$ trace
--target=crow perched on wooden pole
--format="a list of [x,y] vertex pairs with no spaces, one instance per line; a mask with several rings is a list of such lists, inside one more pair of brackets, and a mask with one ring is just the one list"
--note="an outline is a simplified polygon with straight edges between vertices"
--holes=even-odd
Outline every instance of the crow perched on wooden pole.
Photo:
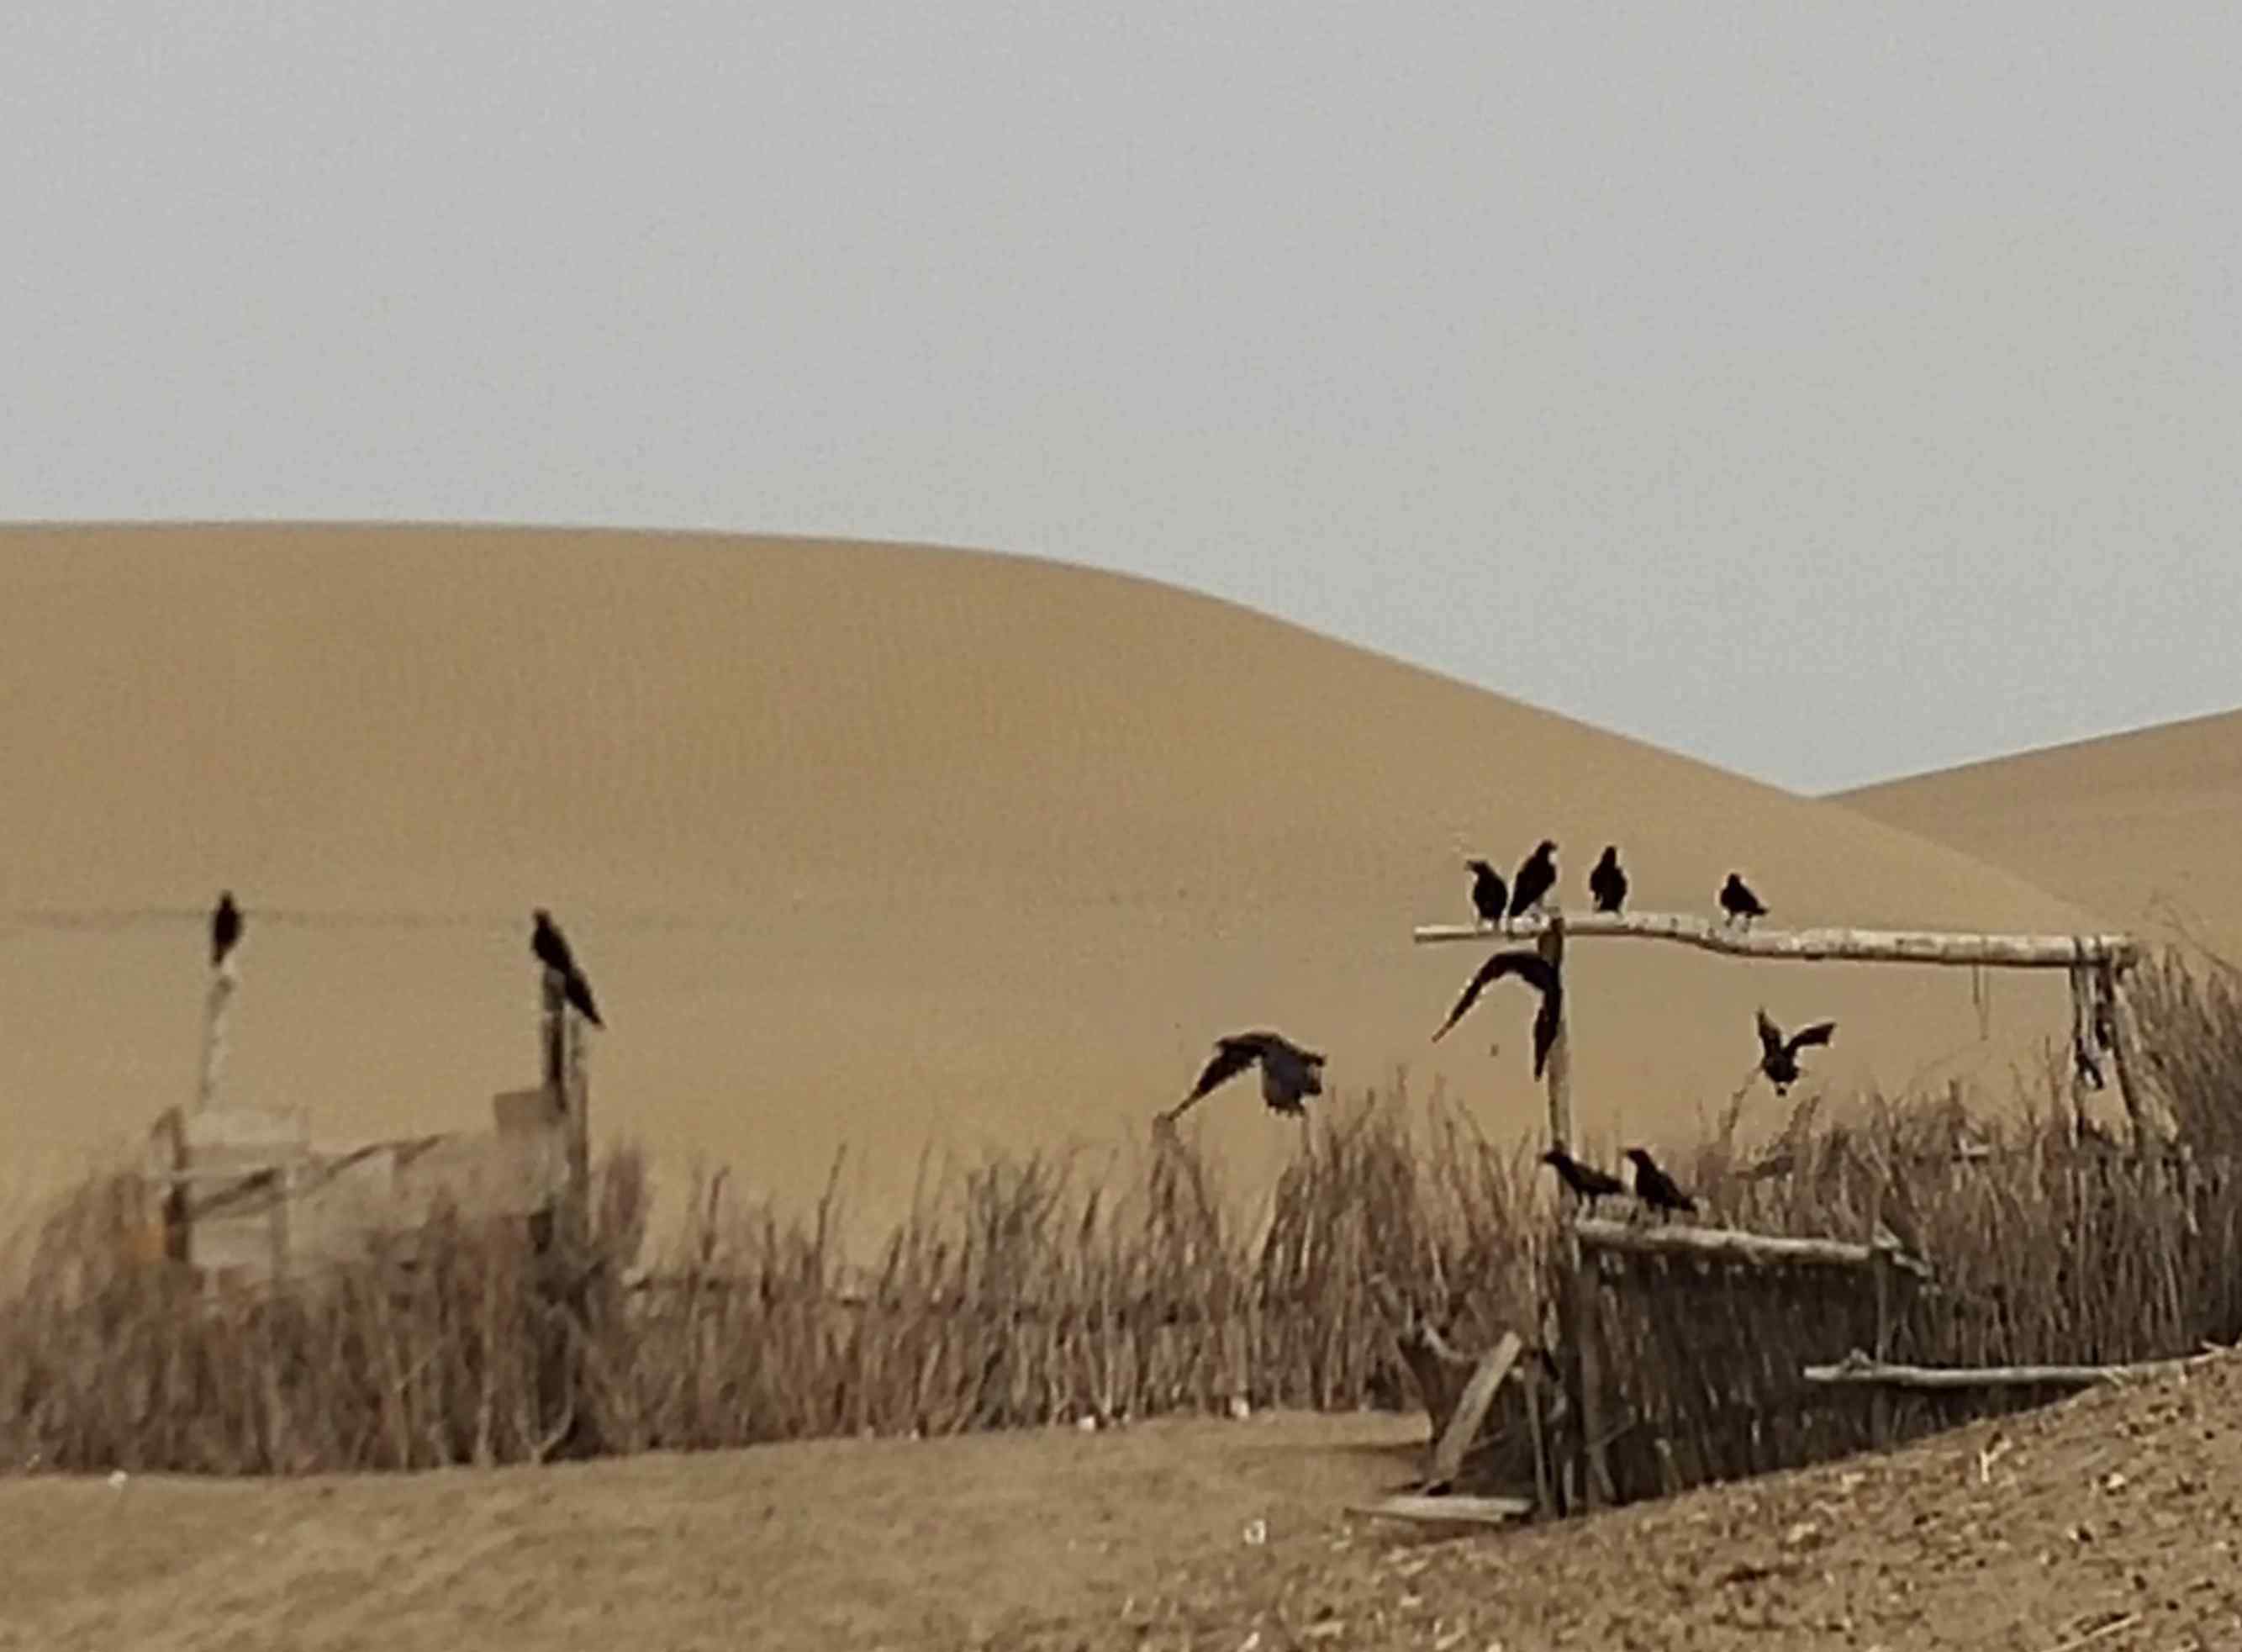
[[1628,882],[1619,863],[1616,846],[1608,844],[1592,870],[1588,883],[1596,911],[1617,913],[1621,910],[1628,890]]
[[1489,863],[1482,859],[1467,859],[1464,864],[1474,876],[1471,891],[1475,911],[1484,923],[1499,923],[1504,919],[1507,893],[1503,879]]
[[1295,1117],[1305,1116],[1304,1098],[1323,1095],[1321,1072],[1326,1056],[1301,1048],[1274,1031],[1254,1031],[1218,1038],[1215,1051],[1200,1073],[1192,1089],[1178,1105],[1158,1116],[1161,1122],[1171,1124],[1219,1085],[1258,1063],[1261,1068],[1263,1099],[1272,1111]]
[[1600,1169],[1580,1163],[1561,1149],[1552,1148],[1541,1155],[1541,1161],[1554,1167],[1563,1183],[1578,1198],[1593,1205],[1602,1197],[1627,1194],[1628,1189],[1619,1179]]
[[1626,1156],[1635,1165],[1635,1193],[1645,1205],[1662,1212],[1695,1212],[1696,1205],[1694,1199],[1686,1193],[1656,1165],[1647,1150],[1641,1148],[1627,1149]]
[[546,968],[561,977],[567,1002],[595,1026],[605,1028],[598,1012],[588,981],[577,964],[567,941],[546,909],[534,909],[533,953]]
[[1757,1030],[1762,1050],[1761,1070],[1769,1078],[1778,1096],[1785,1095],[1789,1087],[1802,1077],[1795,1058],[1801,1048],[1829,1044],[1837,1024],[1833,1019],[1813,1024],[1786,1038],[1782,1030],[1769,1018],[1762,1007],[1757,1012]]
[[1737,873],[1731,871],[1720,892],[1719,903],[1731,922],[1741,921],[1748,926],[1752,918],[1766,916],[1768,910]]
[[1558,846],[1554,841],[1544,839],[1519,867],[1514,876],[1508,917],[1516,918],[1539,905],[1558,880],[1554,857]]
[[240,939],[243,929],[242,916],[229,889],[222,891],[211,919],[211,960],[213,970],[221,968]]

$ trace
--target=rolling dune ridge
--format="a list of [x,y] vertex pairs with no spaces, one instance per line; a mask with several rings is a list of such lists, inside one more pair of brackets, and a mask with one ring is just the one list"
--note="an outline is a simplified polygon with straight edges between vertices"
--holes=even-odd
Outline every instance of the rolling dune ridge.
[[[304,1104],[323,1138],[481,1124],[490,1093],[535,1078],[529,908],[552,906],[591,976],[610,1028],[593,1051],[596,1132],[638,1135],[673,1169],[698,1154],[788,1201],[812,1198],[843,1145],[860,1214],[877,1219],[907,1199],[923,1149],[1141,1145],[1151,1114],[1181,1096],[1218,1031],[1265,1024],[1330,1053],[1332,1086],[1444,1083],[1505,1145],[1541,1128],[1544,1104],[1529,1072],[1530,995],[1505,986],[1438,1047],[1426,1043],[1481,949],[1412,946],[1412,924],[1468,917],[1467,853],[1510,869],[1544,832],[1560,842],[1563,898],[1574,905],[1602,843],[1619,843],[1641,907],[1708,911],[1724,872],[1741,866],[1784,925],[1827,923],[2075,930],[2103,921],[2006,871],[1829,802],[1792,796],[1225,604],[1146,581],[1021,558],[908,547],[610,532],[402,527],[27,527],[0,531],[0,1089],[17,1164],[64,1163],[191,1095],[205,972],[202,910],[228,884],[249,912],[227,1094],[242,1104]],[[1682,1136],[1723,1104],[1756,1060],[1751,1011],[1841,1022],[1804,1089],[1977,1078],[2000,1093],[2066,1013],[2058,983],[2002,978],[1984,1041],[1966,971],[1736,964],[1659,944],[1580,944],[1568,976],[1578,1110],[1590,1141]],[[1283,1162],[1295,1130],[1263,1111],[1250,1078],[1192,1117],[1248,1182]],[[1762,1086],[1745,1115],[1759,1129],[1787,1111]]]

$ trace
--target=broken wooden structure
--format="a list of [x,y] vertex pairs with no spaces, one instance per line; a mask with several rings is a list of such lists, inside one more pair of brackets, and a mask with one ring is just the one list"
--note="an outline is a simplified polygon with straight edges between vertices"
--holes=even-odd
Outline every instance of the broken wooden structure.
[[539,1045],[542,1070],[539,1085],[493,1096],[491,1127],[337,1145],[315,1142],[305,1111],[218,1105],[229,1010],[239,989],[237,950],[211,970],[197,1089],[191,1105],[165,1109],[151,1128],[142,1175],[154,1197],[156,1230],[137,1249],[190,1268],[207,1284],[260,1286],[364,1255],[374,1239],[421,1229],[441,1207],[469,1221],[525,1221],[542,1246],[555,1232],[578,1239],[589,1232],[588,1074],[583,1038],[556,974],[540,971]]
[[[1478,1360],[1454,1353],[1393,1304],[1400,1348],[1426,1405],[1435,1445],[1421,1499],[1440,1503],[1465,1459],[1494,1441],[1532,1434],[1533,1507],[1560,1513],[1617,1501],[1608,1447],[1646,1420],[1636,1408],[1616,1427],[1607,1427],[1605,1291],[1628,1288],[1632,1276],[1730,1279],[1756,1274],[1770,1280],[1835,1273],[1859,1281],[1863,1308],[1872,1302],[1874,1362],[1889,1358],[1903,1290],[1929,1279],[1931,1269],[1874,1220],[1867,1239],[1762,1235],[1714,1227],[1585,1219],[1576,1199],[1561,1203],[1555,1348],[1535,1351],[1552,1392],[1545,1408],[1531,1376],[1520,1382],[1519,1423],[1480,1438],[1488,1396],[1518,1358],[1508,1335]],[[2084,1112],[2080,1086],[2098,1082],[2098,1055],[2108,1053],[2137,1147],[2175,1140],[2175,1116],[2142,1053],[2124,976],[2139,959],[2138,943],[2125,934],[2051,937],[1834,929],[1773,931],[1682,914],[1596,912],[1570,916],[1556,910],[1501,923],[1418,926],[1413,937],[1419,944],[1534,939],[1539,955],[1561,970],[1568,937],[1658,939],[1728,956],[1793,961],[1838,961],[2067,970],[2075,1016],[2074,1136]],[[1568,1017],[1561,1006],[1545,1065],[1551,1146],[1573,1147]],[[1688,1479],[1670,1440],[1655,1432],[1647,1443],[1662,1490],[1677,1490]],[[1872,1403],[1869,1430],[1879,1444],[1890,1437],[1890,1413],[1880,1389]]]

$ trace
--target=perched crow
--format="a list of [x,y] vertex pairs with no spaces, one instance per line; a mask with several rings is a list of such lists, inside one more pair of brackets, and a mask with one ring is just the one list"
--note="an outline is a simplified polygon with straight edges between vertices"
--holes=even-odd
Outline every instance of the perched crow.
[[1742,920],[1748,924],[1751,919],[1766,915],[1767,910],[1738,874],[1732,870],[1720,892],[1720,904],[1731,921]]
[[1617,913],[1621,910],[1628,890],[1628,882],[1618,862],[1616,845],[1607,845],[1589,876],[1588,885],[1597,911]]
[[211,968],[219,969],[239,941],[243,927],[242,916],[229,890],[223,890],[211,916],[210,930]]
[[1772,1082],[1779,1097],[1802,1076],[1796,1059],[1796,1052],[1804,1047],[1829,1044],[1836,1025],[1834,1021],[1824,1021],[1807,1026],[1788,1038],[1762,1008],[1757,1013],[1757,1029],[1763,1052],[1760,1068]]
[[1457,1024],[1488,985],[1506,976],[1516,975],[1541,994],[1541,1003],[1534,1024],[1535,1077],[1542,1074],[1561,1014],[1562,991],[1561,974],[1534,949],[1513,948],[1492,954],[1468,983],[1447,1017],[1433,1036],[1435,1042]]
[[1561,1150],[1552,1147],[1541,1156],[1541,1161],[1553,1166],[1564,1184],[1579,1198],[1588,1202],[1592,1209],[1596,1200],[1607,1196],[1626,1194],[1626,1185],[1616,1177],[1574,1159]]
[[1635,1193],[1645,1204],[1660,1211],[1695,1212],[1695,1200],[1682,1191],[1642,1148],[1627,1149],[1626,1157],[1633,1162],[1635,1170]]
[[1507,892],[1503,879],[1487,861],[1480,859],[1470,859],[1464,863],[1474,875],[1471,895],[1478,916],[1483,923],[1499,923],[1505,916]]
[[1161,1116],[1171,1122],[1222,1084],[1259,1062],[1261,1068],[1263,1100],[1272,1111],[1304,1117],[1303,1098],[1323,1094],[1321,1071],[1327,1057],[1300,1048],[1276,1032],[1256,1031],[1218,1038],[1215,1051],[1184,1101]]
[[1515,919],[1540,904],[1558,880],[1554,859],[1557,844],[1545,838],[1519,867],[1514,877],[1507,916]]
[[576,964],[567,943],[545,908],[534,909],[533,953],[548,969],[562,977],[565,1000],[595,1026],[605,1026],[595,1007],[588,981]]

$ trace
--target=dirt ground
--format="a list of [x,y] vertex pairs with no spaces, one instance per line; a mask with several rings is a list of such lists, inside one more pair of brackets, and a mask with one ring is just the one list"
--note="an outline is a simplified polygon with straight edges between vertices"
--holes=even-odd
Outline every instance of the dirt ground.
[[2225,1360],[2169,1381],[2091,1393],[2049,1410],[1968,1427],[1902,1451],[1695,1493],[1550,1528],[1460,1534],[1349,1515],[1344,1506],[1409,1481],[1423,1443],[1422,1418],[1271,1416],[926,1441],[842,1441],[554,1468],[275,1483],[26,1479],[0,1484],[0,1649],[371,1649],[1024,1648],[1080,1649],[1421,1647],[1452,1652],[1546,1649],[1986,1648],[1997,1652],[2112,1652],[2242,1647],[2242,1361]]

